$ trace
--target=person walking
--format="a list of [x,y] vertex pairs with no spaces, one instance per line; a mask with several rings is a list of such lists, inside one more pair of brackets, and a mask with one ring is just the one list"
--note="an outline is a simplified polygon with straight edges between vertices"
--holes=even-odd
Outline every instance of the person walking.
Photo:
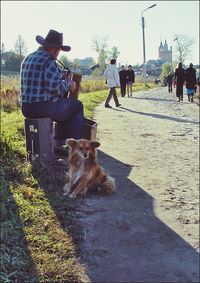
[[166,78],[166,80],[168,88],[168,92],[171,93],[172,93],[172,89],[173,77],[174,77],[171,71]]
[[196,71],[193,67],[193,65],[194,64],[190,63],[189,68],[186,69],[185,73],[186,89],[187,89],[188,101],[193,102],[193,96],[196,90],[196,88],[195,90],[197,82],[196,75]]
[[116,65],[116,59],[111,59],[110,63],[107,67],[104,73],[105,79],[106,77],[107,84],[110,90],[105,102],[105,107],[108,108],[112,108],[109,104],[110,101],[112,96],[115,102],[116,107],[122,106],[121,105],[118,100],[116,92],[116,87],[118,87],[120,86],[120,82],[119,75]]
[[126,86],[127,76],[127,72],[123,64],[121,67],[121,70],[119,71],[120,83],[121,95],[123,98],[126,94]]
[[182,65],[181,61],[178,65],[178,68],[176,68],[174,76],[174,83],[176,86],[176,95],[178,98],[178,102],[183,101],[183,87],[185,79],[185,71],[182,66]]
[[20,99],[21,111],[26,118],[52,118],[57,124],[54,139],[54,148],[65,151],[66,141],[69,138],[79,139],[83,137],[84,122],[83,107],[82,103],[78,100],[74,98],[65,98],[64,96],[68,91],[73,94],[76,89],[76,83],[68,77],[64,78],[62,71],[57,65],[56,60],[61,50],[67,52],[71,50],[71,46],[63,45],[63,34],[50,29],[45,39],[39,35],[36,36],[36,40],[40,47],[35,51],[25,57],[21,64],[20,75],[21,84],[20,89]]
[[127,75],[127,84],[126,82],[127,86],[127,92],[129,98],[129,96],[132,97],[132,88],[133,84],[135,81],[135,76],[134,69],[133,71],[131,64],[130,66],[129,64],[128,69],[126,73]]

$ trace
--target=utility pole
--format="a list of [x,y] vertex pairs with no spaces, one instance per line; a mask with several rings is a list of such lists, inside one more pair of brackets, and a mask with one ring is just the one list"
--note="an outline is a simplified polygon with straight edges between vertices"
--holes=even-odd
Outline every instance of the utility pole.
[[145,86],[147,84],[146,69],[146,56],[145,41],[145,21],[143,16],[143,12],[156,6],[156,4],[154,4],[152,5],[141,12],[142,26],[143,43],[143,78]]

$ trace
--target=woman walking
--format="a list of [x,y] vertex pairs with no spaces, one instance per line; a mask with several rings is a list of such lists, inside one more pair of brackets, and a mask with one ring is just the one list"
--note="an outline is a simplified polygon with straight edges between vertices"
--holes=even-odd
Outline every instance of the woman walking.
[[174,82],[176,86],[176,95],[178,98],[178,102],[183,101],[183,87],[185,79],[185,71],[182,67],[182,63],[179,63],[178,66],[178,68],[176,68],[174,76]]
[[196,77],[196,71],[193,67],[193,65],[194,64],[190,63],[189,68],[186,69],[185,76],[186,86],[188,97],[188,101],[193,102],[193,96],[196,90],[196,88],[195,90],[197,82]]
[[106,69],[104,73],[105,79],[106,77],[107,84],[110,89],[108,96],[105,103],[105,107],[108,108],[112,108],[109,104],[110,101],[113,96],[115,103],[116,107],[122,106],[119,103],[116,92],[116,87],[119,87],[120,85],[119,74],[116,65],[116,59],[112,59]]

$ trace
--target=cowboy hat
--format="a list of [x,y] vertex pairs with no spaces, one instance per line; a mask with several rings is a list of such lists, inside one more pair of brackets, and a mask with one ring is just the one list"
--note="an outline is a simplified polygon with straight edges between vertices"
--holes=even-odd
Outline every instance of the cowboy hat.
[[58,32],[54,30],[50,30],[47,35],[46,38],[41,37],[43,36],[37,35],[36,37],[36,41],[41,45],[45,47],[54,47],[61,48],[62,51],[70,51],[71,49],[71,47],[69,46],[63,45],[63,34]]

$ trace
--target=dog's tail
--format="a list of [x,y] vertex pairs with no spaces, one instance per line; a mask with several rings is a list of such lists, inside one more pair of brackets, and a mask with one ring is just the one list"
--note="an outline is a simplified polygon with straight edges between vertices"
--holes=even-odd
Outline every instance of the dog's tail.
[[106,179],[101,186],[102,191],[108,194],[114,192],[116,190],[115,179],[109,175],[106,177]]

